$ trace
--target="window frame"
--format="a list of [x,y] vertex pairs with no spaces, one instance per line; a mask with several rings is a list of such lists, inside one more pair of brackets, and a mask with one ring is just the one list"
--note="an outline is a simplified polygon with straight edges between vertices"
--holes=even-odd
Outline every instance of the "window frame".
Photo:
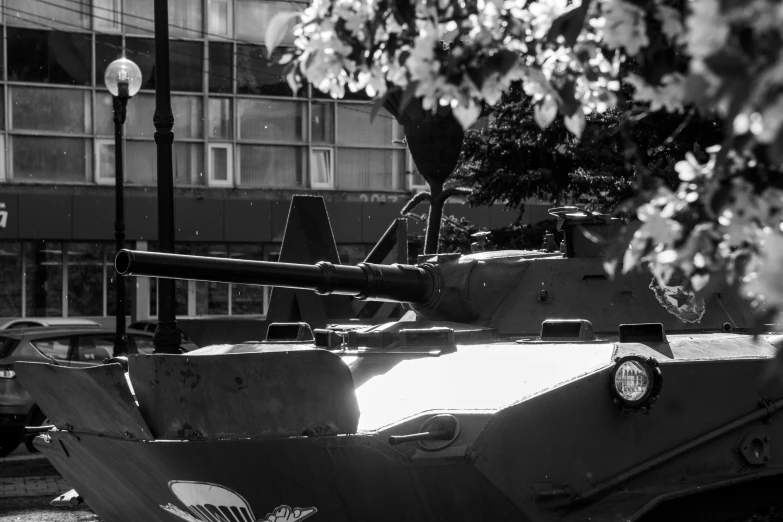
[[[214,38],[219,39],[232,39],[234,34],[234,0],[207,0],[207,25],[206,38],[210,39]],[[211,15],[211,8],[212,4],[224,4],[227,8],[227,34],[221,34],[216,32],[212,32],[210,25],[212,19]]]
[[[103,145],[107,145],[116,146],[114,139],[108,139],[96,138],[94,148],[94,160],[95,164],[94,169],[94,182],[99,185],[116,185],[116,172],[111,178],[105,177],[101,177],[100,167],[101,163],[100,158],[100,147]],[[115,151],[115,171],[116,169],[116,149]]]
[[[333,147],[312,146],[310,149],[310,162],[309,169],[310,187],[313,189],[334,189],[335,176],[334,175],[334,162],[335,156]],[[319,182],[315,181],[313,176],[315,171],[314,166],[315,164],[316,152],[328,152],[328,165],[327,182]]]
[[[207,167],[208,179],[208,187],[234,187],[233,162],[233,143],[209,143],[208,148],[208,163]],[[216,149],[222,149],[226,151],[227,163],[226,162],[227,176],[227,180],[220,180],[215,178],[215,173],[213,170],[213,151]]]
[[[94,140],[88,135],[82,135],[50,134],[17,131],[12,133],[6,133],[8,158],[8,167],[7,172],[8,180],[12,180],[14,183],[48,185],[54,184],[69,185],[74,185],[95,184],[93,170],[93,161],[89,159],[94,157]],[[82,178],[71,180],[60,180],[42,179],[28,180],[23,178],[17,177],[14,167],[14,143],[17,138],[31,138],[68,139],[81,140],[84,147],[85,169]]]
[[[90,17],[92,21],[91,27],[94,32],[117,34],[123,34],[124,19],[122,7],[122,0],[111,0],[117,10],[112,10],[112,13],[107,7],[95,5],[100,3],[100,0],[92,0],[91,3],[92,12]],[[110,21],[106,20],[114,15],[115,21],[114,25],[109,25]],[[96,10],[106,14],[97,14],[101,18],[96,18]]]

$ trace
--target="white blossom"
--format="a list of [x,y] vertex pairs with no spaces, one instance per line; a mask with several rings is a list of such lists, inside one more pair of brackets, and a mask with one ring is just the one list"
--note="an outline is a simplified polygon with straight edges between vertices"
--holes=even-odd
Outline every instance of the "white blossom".
[[639,7],[623,0],[601,0],[601,9],[606,21],[603,30],[603,42],[613,49],[624,48],[631,57],[639,53],[640,49],[650,44],[646,31],[645,12]]

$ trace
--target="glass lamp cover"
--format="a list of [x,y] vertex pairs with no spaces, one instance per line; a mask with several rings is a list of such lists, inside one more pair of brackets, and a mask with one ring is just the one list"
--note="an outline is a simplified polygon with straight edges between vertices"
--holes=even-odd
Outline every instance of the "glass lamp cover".
[[128,92],[129,96],[134,96],[140,89],[142,82],[142,76],[141,71],[137,65],[132,61],[123,57],[112,62],[106,69],[104,77],[104,81],[106,86],[113,96],[118,96],[118,83],[122,81],[128,83]]

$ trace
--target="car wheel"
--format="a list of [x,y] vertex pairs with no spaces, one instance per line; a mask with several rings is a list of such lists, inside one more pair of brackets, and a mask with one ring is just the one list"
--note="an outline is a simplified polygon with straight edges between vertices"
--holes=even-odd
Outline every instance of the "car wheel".
[[[29,426],[39,426],[51,424],[49,420],[44,413],[37,409],[34,415],[33,415],[31,420]],[[38,449],[34,447],[33,442],[35,435],[28,435],[24,437],[24,442],[25,446],[30,453],[38,453]]]
[[4,457],[14,451],[21,443],[21,431],[14,429],[4,429],[0,431],[0,457]]

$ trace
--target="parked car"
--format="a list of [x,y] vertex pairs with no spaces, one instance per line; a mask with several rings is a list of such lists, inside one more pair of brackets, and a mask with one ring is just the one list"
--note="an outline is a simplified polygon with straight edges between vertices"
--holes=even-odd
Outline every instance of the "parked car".
[[[65,327],[46,327],[3,330],[0,334],[0,457],[10,453],[23,441],[31,452],[35,452],[30,440],[24,440],[23,427],[46,424],[46,414],[38,408],[33,399],[15,378],[14,364],[18,362],[44,362],[73,367],[87,367],[101,364],[113,355],[114,339],[114,329],[88,326],[83,328]],[[153,353],[152,333],[135,330],[128,330],[129,353]]]
[[13,320],[8,322],[0,327],[0,330],[18,328],[41,327],[61,327],[68,326],[91,327],[100,327],[101,325],[95,321],[87,319],[71,317],[32,317]]

